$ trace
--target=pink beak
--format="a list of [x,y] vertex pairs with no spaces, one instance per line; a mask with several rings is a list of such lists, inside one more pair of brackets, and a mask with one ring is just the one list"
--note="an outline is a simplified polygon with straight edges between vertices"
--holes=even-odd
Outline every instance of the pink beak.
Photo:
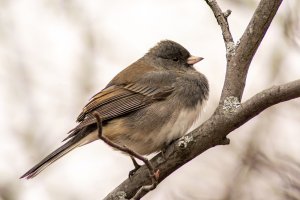
[[204,59],[205,58],[195,56],[191,56],[187,59],[187,63],[191,65],[195,64]]

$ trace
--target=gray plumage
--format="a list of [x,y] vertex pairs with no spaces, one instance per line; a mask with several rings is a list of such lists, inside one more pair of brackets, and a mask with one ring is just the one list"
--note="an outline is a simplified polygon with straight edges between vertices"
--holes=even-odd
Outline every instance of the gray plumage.
[[104,136],[116,143],[124,145],[140,154],[148,154],[159,151],[166,145],[185,134],[197,118],[202,108],[203,103],[208,97],[209,89],[208,82],[204,75],[194,69],[193,64],[201,60],[201,58],[191,56],[189,52],[179,44],[169,40],[165,40],[160,42],[154,47],[143,57],[122,71],[100,92],[94,95],[77,118],[78,126],[70,131],[65,144],[50,154],[21,177],[31,178],[35,176],[52,163],[76,147],[84,145],[98,139],[96,120],[91,113],[98,112],[102,118],[103,124],[103,132]]

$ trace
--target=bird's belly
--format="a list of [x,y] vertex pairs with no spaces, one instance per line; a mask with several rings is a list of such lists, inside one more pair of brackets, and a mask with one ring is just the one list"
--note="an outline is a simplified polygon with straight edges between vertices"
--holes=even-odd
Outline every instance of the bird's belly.
[[[159,123],[155,124],[148,124],[139,125],[134,123],[139,123],[132,121],[130,122],[136,124],[128,127],[128,120],[120,118],[112,121],[107,125],[103,127],[103,132],[105,136],[114,142],[122,146],[124,145],[136,152],[140,154],[145,155],[153,153],[159,151],[174,140],[179,138],[185,134],[197,119],[201,111],[202,106],[202,102],[199,102],[196,106],[179,110],[175,110],[171,113],[172,115],[168,121],[159,126]],[[144,128],[147,126],[152,126],[154,127],[150,132],[148,128]],[[160,119],[160,115],[156,115]],[[160,120],[163,121],[163,118]],[[142,121],[146,121],[145,119]]]
[[159,144],[157,145],[160,146],[164,144],[168,144],[174,140],[179,138],[184,135],[193,124],[195,122],[199,115],[201,110],[201,106],[199,103],[195,108],[191,109],[185,109],[181,110],[181,111],[175,121],[176,122],[171,122],[162,127],[160,132],[157,135],[157,139],[158,143],[161,143],[158,141],[163,141],[163,144]]
[[200,102],[194,108],[182,109],[179,114],[167,123],[166,123],[159,129],[153,131],[149,133],[136,133],[132,135],[134,137],[135,134],[139,136],[139,135],[143,135],[143,138],[140,138],[140,141],[134,142],[128,141],[124,142],[135,151],[141,154],[146,155],[155,152],[159,151],[169,144],[174,140],[179,138],[185,134],[197,119],[200,113],[202,107]]

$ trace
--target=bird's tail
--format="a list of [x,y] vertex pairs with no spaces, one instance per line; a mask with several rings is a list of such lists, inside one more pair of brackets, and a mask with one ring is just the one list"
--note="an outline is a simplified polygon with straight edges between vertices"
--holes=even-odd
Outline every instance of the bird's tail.
[[92,137],[88,137],[94,135],[93,133],[88,134],[86,137],[79,140],[77,138],[73,138],[47,156],[23,175],[19,178],[23,178],[30,179],[36,176],[37,175],[47,167],[60,158],[65,155],[69,152],[77,147],[81,146],[90,142],[94,141],[97,138]]

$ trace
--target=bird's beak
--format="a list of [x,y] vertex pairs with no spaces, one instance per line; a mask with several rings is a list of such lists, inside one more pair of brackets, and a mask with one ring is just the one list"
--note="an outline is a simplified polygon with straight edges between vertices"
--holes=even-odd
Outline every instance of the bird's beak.
[[205,58],[195,56],[191,56],[187,59],[187,63],[191,65],[195,64],[204,59]]

